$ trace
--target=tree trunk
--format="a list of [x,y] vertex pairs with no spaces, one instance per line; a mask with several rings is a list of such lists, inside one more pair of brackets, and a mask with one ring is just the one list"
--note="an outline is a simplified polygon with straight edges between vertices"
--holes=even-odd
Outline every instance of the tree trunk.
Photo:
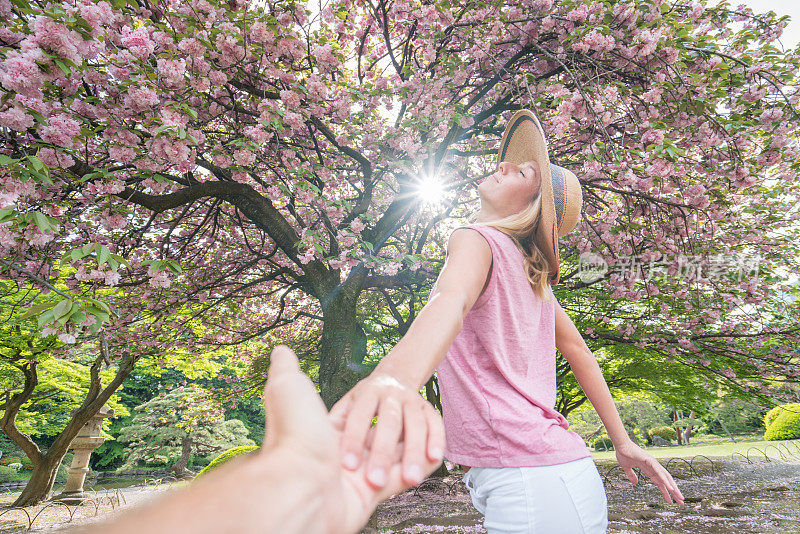
[[[685,444],[689,445],[689,439],[693,434],[693,426],[689,423],[684,431],[684,438]],[[694,411],[691,411],[689,417],[691,419],[692,419],[696,416],[695,415]]]
[[366,335],[356,319],[356,310],[357,292],[352,286],[329,294],[328,302],[323,303],[323,327],[320,351],[319,384],[321,395],[328,410],[366,374],[362,365],[366,352]]
[[183,477],[186,473],[186,466],[191,456],[193,440],[190,434],[183,437],[182,442],[181,455],[177,462],[173,465],[172,469],[176,476],[177,477]]
[[42,461],[34,464],[32,474],[30,479],[20,495],[13,504],[13,506],[29,506],[37,504],[42,501],[49,499],[51,494],[57,473],[58,467],[63,459],[65,452],[60,455],[61,456],[48,454],[43,457]]
[[682,417],[682,413],[677,410],[674,410],[673,415],[674,425],[676,432],[676,437],[678,446],[683,444],[683,439],[682,441],[683,434],[681,426],[678,423]]
[[442,409],[439,385],[438,386],[438,381],[436,376],[431,376],[427,383],[425,385],[425,389],[426,397],[429,403],[441,413]]

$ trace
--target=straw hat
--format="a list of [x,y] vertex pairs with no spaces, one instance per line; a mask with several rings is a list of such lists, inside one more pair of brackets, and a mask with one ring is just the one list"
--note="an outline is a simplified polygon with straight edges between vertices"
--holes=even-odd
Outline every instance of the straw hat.
[[530,110],[520,110],[515,113],[507,123],[498,152],[498,167],[501,162],[506,161],[519,165],[527,161],[539,162],[542,192],[541,215],[534,239],[537,245],[546,258],[550,267],[549,283],[555,286],[559,280],[559,266],[560,260],[558,242],[558,237],[564,236],[575,227],[580,216],[582,197],[580,182],[574,173],[549,161],[547,142],[542,128],[536,116]]

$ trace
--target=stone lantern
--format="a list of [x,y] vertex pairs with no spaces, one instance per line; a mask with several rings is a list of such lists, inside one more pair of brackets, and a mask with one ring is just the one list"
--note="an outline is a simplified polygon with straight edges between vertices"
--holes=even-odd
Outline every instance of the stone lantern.
[[63,492],[52,499],[69,504],[79,504],[89,497],[84,491],[83,487],[86,475],[89,471],[89,461],[91,453],[105,441],[101,436],[101,429],[102,423],[105,418],[113,417],[114,411],[103,406],[81,429],[71,443],[70,448],[74,453],[72,464],[68,471],[68,477]]

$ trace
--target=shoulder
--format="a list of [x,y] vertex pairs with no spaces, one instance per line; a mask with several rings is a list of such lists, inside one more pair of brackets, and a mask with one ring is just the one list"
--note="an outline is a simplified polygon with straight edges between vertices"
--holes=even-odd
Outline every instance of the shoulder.
[[491,260],[492,255],[490,243],[482,231],[486,227],[477,228],[473,226],[463,226],[455,229],[450,235],[447,245],[447,254],[451,255],[455,254],[460,255],[477,255]]

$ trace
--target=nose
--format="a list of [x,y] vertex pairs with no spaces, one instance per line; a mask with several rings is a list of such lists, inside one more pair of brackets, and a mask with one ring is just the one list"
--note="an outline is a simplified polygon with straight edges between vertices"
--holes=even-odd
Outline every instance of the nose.
[[505,161],[500,163],[499,168],[502,174],[506,174],[514,169],[511,168],[515,165],[514,164],[510,162]]

